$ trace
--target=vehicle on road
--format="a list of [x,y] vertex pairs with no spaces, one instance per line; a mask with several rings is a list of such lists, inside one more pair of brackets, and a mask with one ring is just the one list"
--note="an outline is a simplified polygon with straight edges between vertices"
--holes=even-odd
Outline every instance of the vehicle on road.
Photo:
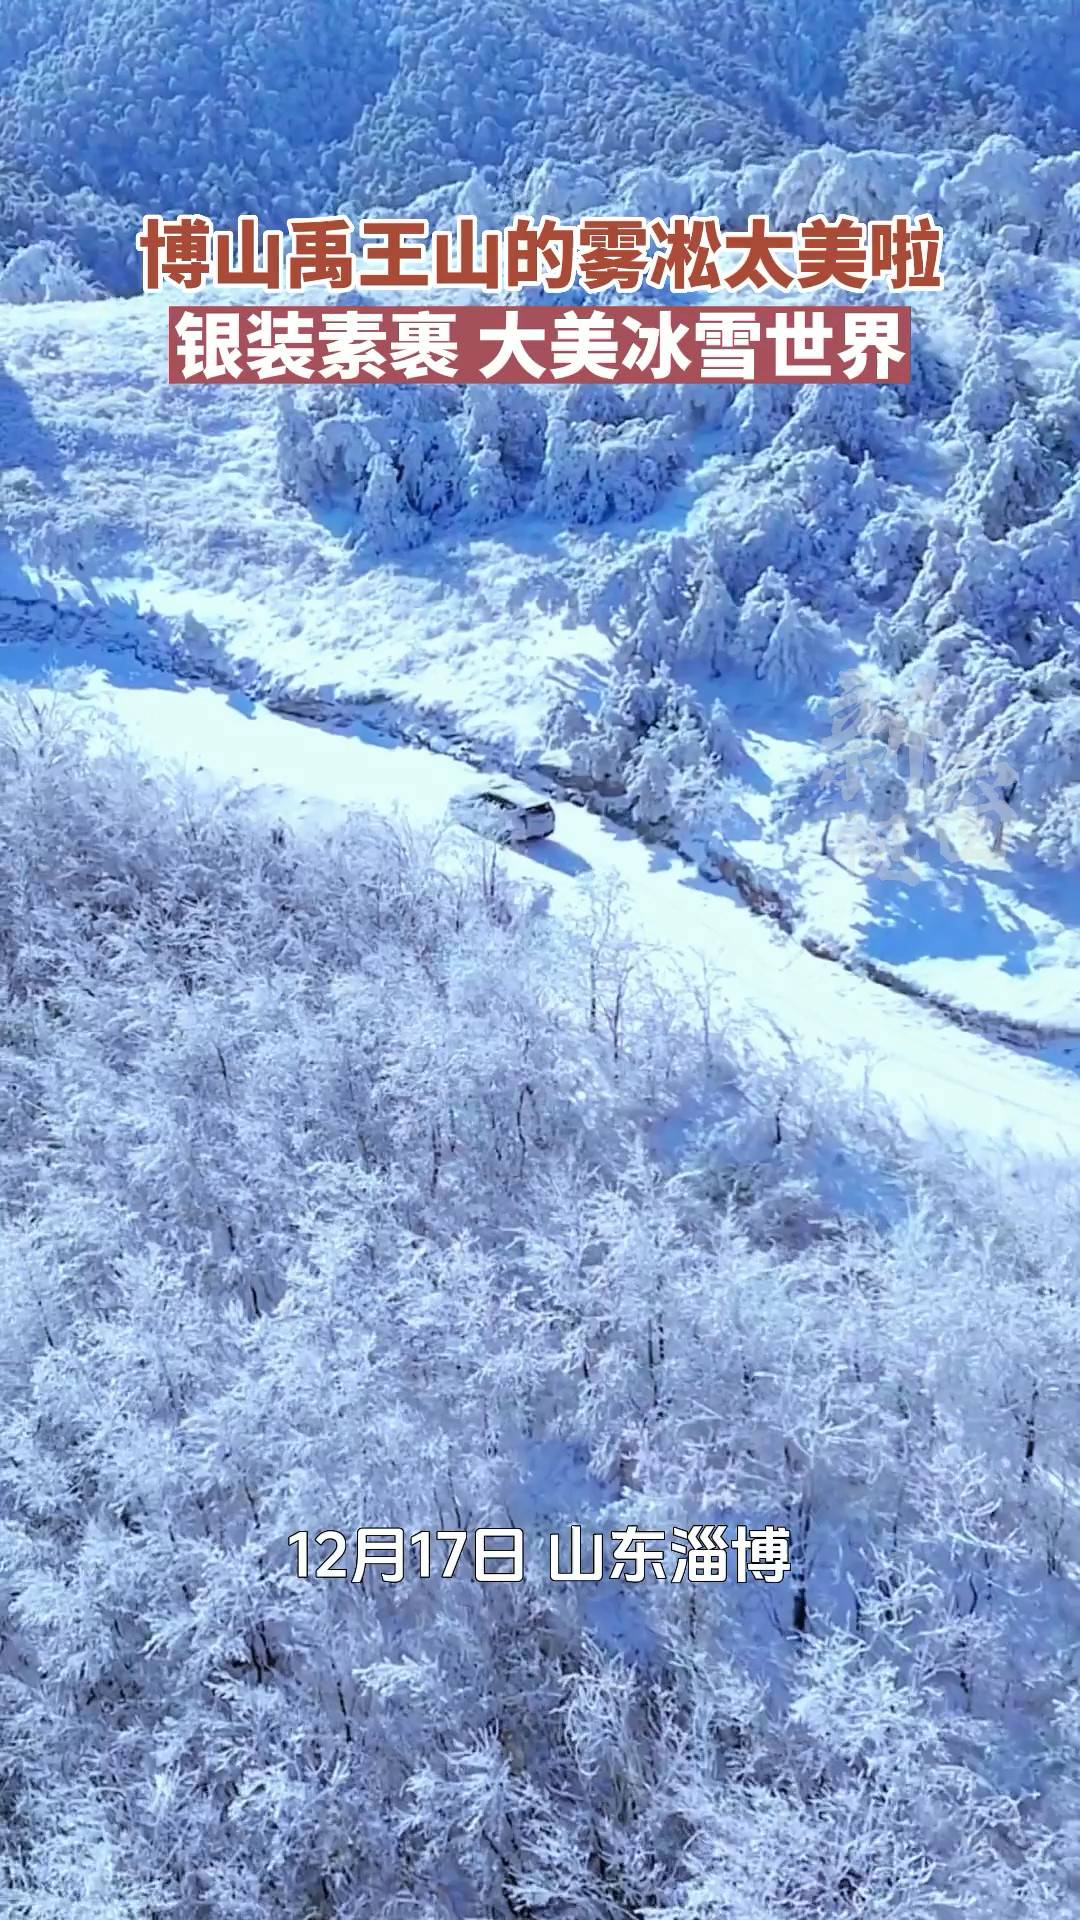
[[546,837],[553,832],[555,824],[554,809],[549,801],[524,784],[504,776],[490,776],[474,787],[455,796],[450,803],[449,813],[456,823],[502,844],[519,844]]

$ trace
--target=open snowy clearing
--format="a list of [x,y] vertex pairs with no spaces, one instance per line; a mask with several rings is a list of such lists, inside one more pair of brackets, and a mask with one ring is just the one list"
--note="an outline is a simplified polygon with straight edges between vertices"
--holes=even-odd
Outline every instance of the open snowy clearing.
[[[738,1030],[774,1066],[787,1057],[892,1114],[911,1139],[958,1142],[978,1154],[1066,1157],[1080,1155],[1080,1079],[950,1026],[944,1019],[810,955],[682,861],[577,806],[559,805],[554,838],[507,857],[516,872],[549,889],[555,910],[571,915],[587,913],[593,884],[619,884],[634,933],[658,968],[670,967],[673,985],[688,992],[706,969]],[[246,699],[204,687],[183,689],[150,669],[132,671],[121,685],[100,665],[72,685],[71,697],[96,705],[106,735],[118,725],[142,754],[179,763],[217,782],[234,781],[289,820],[317,829],[347,808],[368,807],[425,826],[442,820],[451,795],[476,781],[475,769],[448,756],[392,742],[361,726],[339,734],[288,719]],[[72,667],[72,658],[44,648],[9,648],[6,668],[24,687],[45,695],[50,671]],[[471,837],[447,827],[448,843],[473,848]]]
[[590,657],[606,658],[610,644],[596,628],[565,624],[559,541],[552,530],[514,528],[506,538],[445,543],[380,564],[357,561],[330,513],[324,521],[287,496],[279,479],[276,448],[277,394],[253,387],[175,392],[166,382],[166,301],[149,297],[127,301],[0,309],[0,519],[18,555],[54,575],[91,579],[102,592],[137,593],[143,611],[197,616],[236,662],[255,663],[264,679],[325,700],[391,698],[404,709],[441,714],[464,730],[515,753],[533,741],[553,690],[587,675]]
[[[795,878],[803,911],[799,932],[825,940],[842,941],[847,949],[887,968],[916,989],[986,1013],[1052,1027],[1080,1026],[1080,927],[1077,923],[1078,889],[1071,875],[1052,875],[1015,855],[1010,861],[992,852],[986,832],[974,819],[961,817],[950,824],[961,860],[895,855],[883,873],[872,870],[881,849],[855,821],[837,820],[825,857],[820,854],[820,829],[803,832],[769,867],[780,887]],[[756,847],[750,842],[743,850],[752,858]]]

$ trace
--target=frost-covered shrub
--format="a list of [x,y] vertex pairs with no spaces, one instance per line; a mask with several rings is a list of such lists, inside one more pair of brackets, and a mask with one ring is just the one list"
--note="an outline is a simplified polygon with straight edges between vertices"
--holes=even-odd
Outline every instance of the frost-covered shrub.
[[699,705],[662,680],[661,706],[651,727],[630,751],[622,772],[632,820],[644,829],[660,827],[673,833],[677,844],[703,845],[712,832],[723,830],[721,817],[728,805],[728,774],[746,758],[726,712],[716,705],[706,719]]
[[767,488],[758,504],[747,506],[745,532],[729,573],[734,587],[745,586],[762,560],[783,574],[796,598],[812,604],[829,618],[851,616],[856,604],[849,570],[859,537],[870,518],[893,503],[893,491],[878,474],[869,455],[856,462],[835,448],[823,446],[810,452],[781,455],[779,442],[773,459],[769,459]]
[[97,292],[86,271],[64,255],[53,243],[35,242],[16,251],[0,269],[0,303],[19,305],[59,301],[84,301],[96,298]]
[[998,322],[991,321],[980,328],[962,376],[957,396],[950,411],[950,420],[953,426],[963,431],[989,435],[997,433],[1008,423],[1014,408],[1024,397],[1023,379],[1013,348]]
[[280,472],[287,487],[309,503],[346,503],[355,511],[358,535],[380,554],[418,546],[453,522],[466,505],[466,474],[457,422],[456,395],[440,387],[394,388],[304,392],[296,398],[286,392],[280,402],[278,446]]
[[797,397],[796,390],[777,383],[754,384],[739,387],[722,425],[722,441],[726,448],[745,456],[753,455],[771,446],[780,430],[791,416]]
[[902,416],[912,415],[935,423],[948,413],[956,394],[957,380],[954,369],[935,344],[932,332],[915,322],[911,335],[910,376],[908,383],[896,390],[896,403]]
[[386,387],[286,390],[279,396],[277,436],[279,473],[288,490],[308,503],[347,505],[356,515],[358,535],[382,552],[418,545],[445,529],[481,530],[529,507],[559,526],[591,526],[615,518],[644,518],[676,481],[685,456],[682,435],[670,419],[641,420],[617,396],[605,395],[605,405],[566,404],[566,396],[515,386],[484,388],[392,385]]
[[1012,756],[1020,761],[1019,800],[1034,812],[1042,812],[1055,804],[1062,791],[1072,789],[1075,794],[1080,778],[1080,695],[1073,693],[1049,703],[1040,697],[1037,675],[1033,674],[1028,679],[1028,694],[1034,708],[1029,726],[1025,730],[1025,740],[1032,743],[1033,750]]
[[953,543],[950,535],[942,534],[943,551],[955,554],[955,570],[946,587],[927,564],[936,543],[932,535],[919,575],[902,612],[911,616],[923,607],[926,627],[932,632],[960,621],[970,621],[1035,657],[1043,657],[1064,628],[1076,628],[1075,602],[1080,595],[1080,561],[1072,522],[1080,489],[1074,485],[1051,514],[998,541],[988,539],[977,527],[970,527]]
[[1016,136],[992,135],[982,142],[970,159],[943,185],[941,198],[944,212],[953,220],[982,222],[991,232],[1008,223],[1040,229],[1047,211],[1046,188],[1035,172],[1035,157]]
[[1056,378],[1047,392],[1034,403],[1032,415],[1040,441],[1051,455],[1073,468],[1080,460],[1080,354]]
[[994,438],[988,451],[977,445],[970,448],[968,462],[950,495],[967,519],[995,541],[1049,513],[1057,503],[1068,476],[1066,465],[1046,449],[1034,421],[1024,416],[1012,418]]
[[755,669],[756,675],[777,693],[805,692],[818,687],[830,679],[838,636],[836,630],[812,610],[788,597],[758,658]]
[[877,460],[889,459],[900,443],[895,416],[895,405],[888,391],[874,386],[839,383],[808,384],[799,390],[791,417],[775,438],[776,450],[830,448],[859,463],[866,454]]
[[594,422],[570,418],[555,401],[549,406],[544,460],[534,504],[545,517],[560,525],[594,525],[611,518],[639,519],[647,515],[673,483],[684,457],[678,436],[664,423],[619,422],[605,430]]
[[884,600],[895,604],[905,597],[914,582],[927,541],[929,532],[925,517],[913,510],[896,509],[891,512],[875,513],[861,529],[852,557],[853,576],[861,592],[870,600]]
[[741,604],[731,651],[735,660],[752,668],[755,675],[777,692],[811,692],[820,687],[832,672],[839,638],[836,630],[811,608],[797,602],[781,574],[775,568],[767,569]]
[[[833,148],[805,204],[808,212],[834,219],[845,213],[854,213],[861,220],[891,219],[898,213],[910,210],[929,211],[926,200],[919,196],[915,184],[921,170],[920,160],[915,152],[898,152],[875,148],[849,153]],[[806,214],[796,203],[791,210],[792,218],[803,218]]]
[[742,599],[734,636],[733,655],[736,660],[756,670],[775,627],[791,597],[785,580],[779,569],[770,566],[764,569],[753,586]]
[[[61,257],[73,261],[97,286],[109,292],[126,295],[138,291],[140,283],[139,262],[132,243],[143,209],[121,203],[83,186],[62,194],[46,186],[40,179],[0,160],[0,266],[24,247],[41,244],[54,248]],[[4,125],[0,117],[0,142]]]
[[744,768],[748,757],[727,709],[717,700],[708,712],[673,676],[670,666],[641,652],[635,641],[622,667],[605,690],[594,716],[587,715],[580,701],[563,697],[554,705],[547,728],[547,745],[560,751],[572,774],[608,793],[607,807],[649,832],[658,829],[681,845],[683,836],[699,849],[730,815],[733,803],[730,779]]
[[692,587],[689,611],[684,623],[679,645],[680,655],[705,661],[711,671],[716,672],[730,651],[738,617],[737,606],[722,574],[717,567],[712,553],[708,551]]
[[766,575],[778,582],[812,559],[814,547],[809,532],[800,517],[796,504],[778,488],[756,491],[740,505],[739,517],[732,516],[732,533],[723,532],[721,549],[724,559],[724,575],[731,592],[741,601],[762,584]]
[[1080,868],[1080,785],[1072,784],[1051,799],[1034,841],[1034,849],[1039,859],[1049,866],[1066,870],[1071,873]]

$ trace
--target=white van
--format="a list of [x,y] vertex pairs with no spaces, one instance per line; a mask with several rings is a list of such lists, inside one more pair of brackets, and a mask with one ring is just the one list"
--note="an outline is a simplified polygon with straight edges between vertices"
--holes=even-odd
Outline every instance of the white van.
[[554,831],[555,815],[550,802],[522,783],[497,774],[455,796],[450,803],[449,812],[452,819],[475,832],[504,844],[518,844],[545,837]]

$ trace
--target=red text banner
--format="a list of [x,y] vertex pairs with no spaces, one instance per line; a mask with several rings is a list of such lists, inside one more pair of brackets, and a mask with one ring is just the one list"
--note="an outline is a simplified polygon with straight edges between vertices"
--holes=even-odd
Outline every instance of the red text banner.
[[243,214],[235,231],[215,229],[206,215],[186,214],[173,219],[147,214],[136,238],[146,292],[168,285],[186,289],[255,287],[294,291],[323,283],[334,292],[380,288],[392,297],[405,288],[475,288],[505,294],[528,288],[568,294],[571,304],[612,288],[627,296],[647,287],[708,297],[721,291],[819,290],[831,285],[859,292],[877,280],[894,292],[941,288],[942,231],[927,214],[861,223],[846,213],[831,221],[818,214],[792,230],[776,231],[762,214],[751,215],[744,230],[728,231],[712,216],[694,215],[647,220],[639,216],[586,216],[579,224],[519,214],[507,228],[480,230],[475,215],[457,215],[450,228],[432,230],[426,218],[368,218],[355,225],[346,217],[288,220],[288,235]]
[[558,384],[598,382],[645,384],[667,382],[902,384],[910,379],[910,310],[906,306],[624,307],[361,307],[173,306],[169,313],[169,381],[176,384]]

